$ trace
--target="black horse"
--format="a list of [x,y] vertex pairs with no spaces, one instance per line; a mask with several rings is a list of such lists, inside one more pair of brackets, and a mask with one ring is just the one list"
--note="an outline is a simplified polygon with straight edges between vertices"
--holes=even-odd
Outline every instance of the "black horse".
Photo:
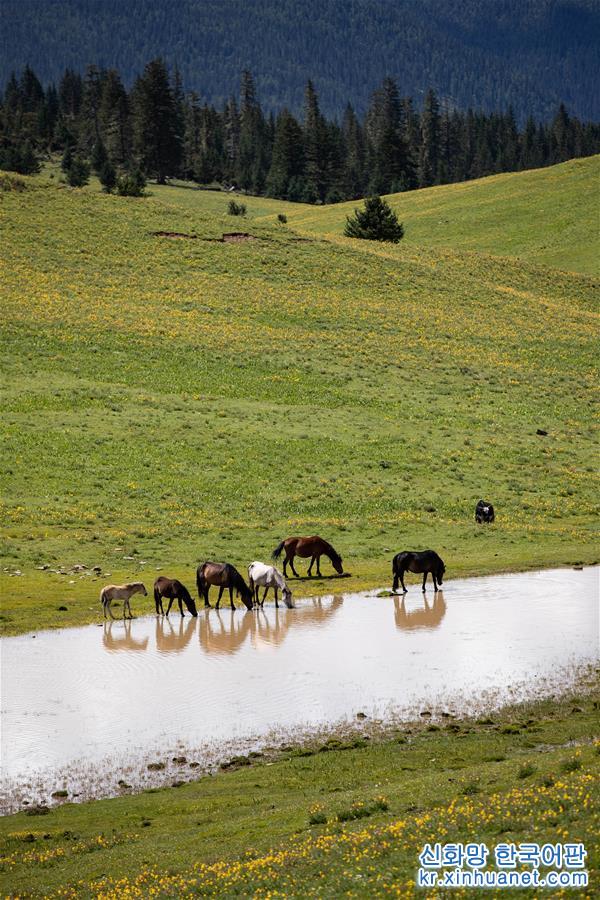
[[494,522],[495,518],[494,505],[481,499],[476,503],[475,514],[475,520],[477,524],[490,524]]
[[394,557],[392,566],[393,580],[393,591],[396,592],[400,583],[404,593],[408,592],[404,582],[404,575],[406,571],[419,574],[424,573],[422,589],[424,593],[428,574],[431,573],[434,585],[434,590],[438,591],[438,585],[442,586],[445,567],[444,563],[437,553],[431,550],[423,551],[402,551]]
[[154,584],[154,596],[156,611],[156,615],[165,614],[163,608],[162,599],[163,597],[169,600],[168,607],[166,613],[168,617],[174,599],[178,600],[179,610],[182,616],[184,616],[182,601],[186,606],[192,616],[197,616],[197,611],[195,602],[183,584],[178,579],[172,579],[162,576],[157,578]]

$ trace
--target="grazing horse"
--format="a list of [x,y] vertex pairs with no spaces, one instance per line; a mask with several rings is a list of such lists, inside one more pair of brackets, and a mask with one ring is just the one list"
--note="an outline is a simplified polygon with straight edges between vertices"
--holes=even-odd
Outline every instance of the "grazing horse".
[[[283,575],[273,566],[269,566],[261,562],[255,561],[249,565],[248,570],[250,588],[254,595],[254,605],[263,607],[268,590],[272,587],[275,597],[275,607],[278,608],[278,591],[281,590],[284,603],[289,608],[293,608],[292,593],[288,588]],[[264,586],[264,591],[262,599],[259,605],[259,586]]]
[[320,564],[320,556],[327,555],[338,574],[343,574],[342,558],[329,543],[318,536],[310,537],[290,537],[282,541],[273,552],[272,557],[275,560],[279,558],[284,550],[286,555],[283,564],[283,575],[287,576],[287,565],[289,561],[294,576],[299,577],[295,569],[293,560],[295,556],[306,558],[310,557],[311,561],[308,570],[308,575],[312,576],[312,568],[316,560],[317,576],[321,577]]
[[[186,606],[192,616],[197,616],[197,609],[194,601],[186,587],[178,579],[172,579],[162,576],[157,578],[154,584],[154,597],[157,616],[159,614],[168,616],[174,599],[178,601],[179,608],[181,616],[184,616],[182,601]],[[169,599],[169,603],[165,615],[161,598]]]
[[107,585],[102,588],[100,594],[100,601],[102,605],[104,618],[106,618],[107,609],[112,619],[114,619],[111,608],[111,604],[113,600],[123,600],[123,618],[125,618],[125,611],[128,610],[130,619],[132,615],[129,601],[131,596],[136,593],[141,593],[147,597],[147,591],[143,583],[138,582],[121,585]]
[[477,524],[490,524],[494,522],[495,518],[495,512],[492,504],[481,499],[476,503],[475,514],[475,520]]
[[408,592],[404,582],[404,573],[407,571],[418,574],[424,573],[422,589],[424,593],[428,574],[431,573],[434,585],[434,590],[438,591],[438,584],[442,585],[445,568],[444,563],[437,553],[431,550],[423,551],[402,551],[394,557],[392,566],[393,578],[393,591],[396,592],[400,582],[404,593]]
[[204,600],[205,609],[210,607],[209,598],[209,590],[211,585],[220,587],[216,608],[219,609],[220,601],[226,587],[229,591],[231,609],[234,610],[233,593],[235,589],[249,611],[253,608],[253,593],[246,584],[243,578],[234,566],[228,563],[217,563],[206,561],[198,567],[196,580],[199,598]]

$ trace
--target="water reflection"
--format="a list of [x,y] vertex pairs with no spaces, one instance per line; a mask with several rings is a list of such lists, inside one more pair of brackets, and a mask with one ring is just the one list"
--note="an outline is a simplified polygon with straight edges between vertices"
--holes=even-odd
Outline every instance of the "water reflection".
[[186,617],[176,616],[177,625],[173,625],[172,621],[165,616],[160,616],[156,618],[155,631],[156,646],[159,653],[178,653],[185,649],[189,643],[195,630],[196,619],[193,617]]
[[[129,651],[146,651],[149,640],[147,636],[140,640],[136,640],[132,634],[132,620],[124,619],[123,621],[111,620],[105,621],[103,627],[103,645],[105,649],[111,652],[124,650]],[[118,633],[113,633],[113,627],[117,621]],[[123,628],[124,633],[121,633]]]
[[295,609],[281,608],[258,609],[241,614],[239,611],[224,612],[220,610],[206,610],[199,617],[199,642],[204,651],[209,654],[236,654],[247,640],[256,648],[263,644],[280,646],[291,628],[310,627],[326,623],[341,607],[344,599],[340,596],[336,596],[329,602],[318,597]]
[[428,604],[427,596],[423,593],[423,606],[415,609],[406,610],[406,595],[394,596],[394,604],[395,610],[394,615],[396,627],[401,630],[432,629],[439,627],[446,613],[446,605],[443,591],[439,590],[434,595],[433,604]]

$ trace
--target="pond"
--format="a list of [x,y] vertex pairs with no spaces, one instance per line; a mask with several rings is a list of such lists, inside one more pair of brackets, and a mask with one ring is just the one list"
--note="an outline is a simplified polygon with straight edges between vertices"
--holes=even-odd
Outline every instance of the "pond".
[[[437,595],[413,582],[406,597],[376,597],[374,592],[300,600],[294,610],[269,606],[260,611],[201,610],[197,619],[172,613],[169,619],[150,617],[6,638],[2,644],[2,810],[7,811],[65,788],[71,797],[104,796],[193,775],[189,768],[212,767],[235,752],[271,745],[344,724],[407,721],[426,709],[434,715],[474,712],[510,701],[549,694],[567,687],[581,667],[596,662],[599,656],[598,568],[556,570],[448,581]],[[135,596],[132,608],[139,613],[149,601]],[[147,766],[158,761],[166,768],[152,771]]]

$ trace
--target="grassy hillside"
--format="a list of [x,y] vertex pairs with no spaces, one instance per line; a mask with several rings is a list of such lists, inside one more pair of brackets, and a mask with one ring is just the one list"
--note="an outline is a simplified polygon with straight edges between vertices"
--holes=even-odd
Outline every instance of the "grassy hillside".
[[[549,168],[499,175],[459,184],[446,185],[402,194],[391,195],[387,199],[406,227],[405,243],[418,246],[480,251],[496,255],[506,255],[536,264],[595,275],[600,275],[599,212],[600,156],[566,162]],[[359,204],[351,202],[320,209],[304,207],[290,218],[292,225],[318,232],[341,233],[346,217]]]
[[[582,222],[593,222],[596,198],[591,187],[596,159],[545,170],[399,196],[408,237],[399,247],[351,241],[329,233],[344,216],[340,207],[317,209],[248,198],[248,221],[225,216],[226,196],[182,187],[157,188],[145,199],[126,199],[66,188],[46,179],[21,179],[28,189],[0,193],[4,235],[3,410],[6,570],[2,575],[3,625],[9,631],[94,620],[100,583],[143,576],[151,583],[157,566],[189,583],[199,559],[227,558],[242,568],[254,558],[265,558],[282,537],[292,533],[322,533],[341,551],[353,578],[343,583],[349,589],[388,582],[391,554],[402,547],[434,546],[446,560],[449,575],[588,561],[597,556],[593,525],[597,510],[590,417],[596,367],[594,281],[587,275],[542,268],[534,247],[551,247],[558,220],[541,211],[565,209],[565,196],[574,196]],[[559,253],[590,260],[595,238],[573,227],[565,232]],[[482,530],[473,525],[473,506],[480,495],[498,506],[497,526]],[[101,566],[111,577],[60,576],[49,570],[81,563]],[[496,258],[485,251],[508,252],[520,228],[530,259]],[[223,231],[249,230],[256,239],[231,245],[216,240]],[[156,238],[156,231],[195,233],[197,239]],[[482,199],[478,227],[469,223],[477,208],[467,194]],[[440,227],[442,217],[462,224],[465,250],[457,228]],[[501,228],[490,209],[500,210],[513,231]],[[299,590],[329,592],[327,579]],[[288,213],[287,227],[273,222],[278,210]],[[535,233],[528,227],[530,208],[537,209]]]
[[600,745],[591,738],[597,728],[597,713],[589,696],[525,705],[475,721],[414,725],[378,740],[329,740],[326,744],[280,750],[218,775],[143,794],[46,810],[35,809],[0,819],[0,888],[3,896],[86,897],[106,898],[208,896],[231,897],[360,897],[413,896],[419,854],[425,842],[485,842],[490,850],[488,868],[494,868],[494,847],[500,843],[584,842],[590,881],[586,896],[598,895],[598,792],[594,788],[600,774]]

